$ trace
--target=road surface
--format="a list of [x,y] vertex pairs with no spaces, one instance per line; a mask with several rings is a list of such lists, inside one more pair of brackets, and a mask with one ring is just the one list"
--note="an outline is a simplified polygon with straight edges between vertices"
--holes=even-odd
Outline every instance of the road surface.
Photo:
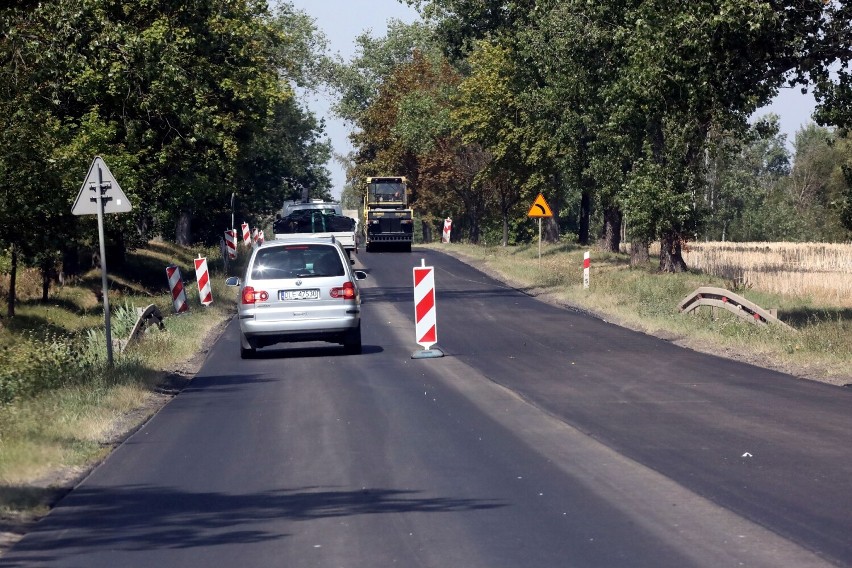
[[[1,560],[0,566],[123,567],[263,566],[310,567],[585,567],[852,566],[852,455],[847,444],[852,427],[852,392],[686,350],[569,310],[546,305],[438,252],[417,249],[412,253],[362,253],[357,260],[371,275],[363,284],[363,354],[347,356],[338,345],[286,345],[263,349],[258,360],[240,361],[235,321],[231,323],[188,388],[128,440]],[[444,358],[415,360],[412,268],[423,260],[436,267],[438,338]]]

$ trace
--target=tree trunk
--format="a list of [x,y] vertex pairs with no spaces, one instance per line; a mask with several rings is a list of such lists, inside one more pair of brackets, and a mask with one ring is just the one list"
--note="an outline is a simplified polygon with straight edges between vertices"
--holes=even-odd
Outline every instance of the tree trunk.
[[182,211],[177,221],[175,238],[178,245],[187,246],[191,245],[191,226],[192,214],[188,211]]
[[542,238],[543,242],[554,243],[558,242],[560,234],[557,218],[555,215],[552,217],[542,219]]
[[11,250],[11,261],[9,287],[7,299],[7,316],[12,319],[15,315],[16,289],[16,280],[18,260],[17,250],[15,245],[12,245]]
[[423,241],[425,243],[431,243],[433,238],[432,227],[430,223],[426,221],[421,221],[421,229]]
[[80,274],[80,254],[76,246],[69,245],[62,248],[62,262],[59,279],[62,286],[67,282],[69,278]]
[[560,238],[559,215],[559,205],[558,198],[557,198],[548,203],[554,216],[543,219],[543,233],[542,238],[544,242],[553,243],[557,243]]
[[49,299],[49,293],[51,281],[55,278],[56,274],[55,267],[52,263],[46,262],[41,264],[40,270],[42,281],[42,302],[46,303]]
[[639,240],[632,240],[630,248],[630,259],[629,264],[631,268],[646,266],[650,260],[649,251],[649,244],[647,241]]
[[548,200],[548,204],[553,214],[552,217],[543,219],[543,238],[544,242],[557,243],[560,238],[559,216],[561,209],[561,178],[558,174],[552,176],[552,186],[555,190],[552,199]]
[[109,267],[119,267],[124,266],[126,259],[127,247],[126,247],[124,234],[120,232],[112,232],[107,239],[106,251]]
[[688,269],[682,255],[682,240],[679,234],[675,232],[667,232],[662,236],[660,246],[660,260],[659,271],[669,273],[677,273],[684,272]]
[[501,247],[508,247],[509,233],[509,226],[508,215],[504,214],[502,222],[502,242]]
[[470,222],[469,236],[469,240],[471,244],[478,244],[479,242],[480,233],[479,216],[477,212],[475,212],[469,216]]
[[584,245],[584,246],[589,244],[590,219],[591,213],[591,193],[587,190],[583,190],[581,197],[581,202],[579,224],[579,244]]
[[622,221],[622,213],[617,207],[608,207],[604,209],[604,224],[603,233],[601,241],[601,246],[603,250],[616,253],[619,252],[620,246],[621,227]]

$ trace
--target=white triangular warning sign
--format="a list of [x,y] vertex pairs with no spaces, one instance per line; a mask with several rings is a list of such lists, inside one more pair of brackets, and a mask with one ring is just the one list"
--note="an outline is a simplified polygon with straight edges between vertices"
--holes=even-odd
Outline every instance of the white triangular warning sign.
[[552,217],[553,214],[543,195],[540,192],[532,205],[528,213],[528,217],[536,218],[547,217]]
[[93,161],[72,208],[72,215],[98,215],[96,190],[100,186],[103,203],[104,213],[113,213],[130,212],[132,208],[131,204],[123,192],[118,183],[101,157],[97,156]]

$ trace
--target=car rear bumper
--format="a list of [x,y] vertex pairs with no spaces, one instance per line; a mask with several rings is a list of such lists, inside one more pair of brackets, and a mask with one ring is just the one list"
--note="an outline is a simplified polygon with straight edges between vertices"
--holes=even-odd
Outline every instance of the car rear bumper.
[[343,317],[315,319],[276,321],[259,321],[252,319],[240,319],[240,330],[247,342],[253,347],[260,347],[277,343],[309,341],[323,341],[340,342],[346,334],[359,326],[360,322],[360,314],[356,313]]

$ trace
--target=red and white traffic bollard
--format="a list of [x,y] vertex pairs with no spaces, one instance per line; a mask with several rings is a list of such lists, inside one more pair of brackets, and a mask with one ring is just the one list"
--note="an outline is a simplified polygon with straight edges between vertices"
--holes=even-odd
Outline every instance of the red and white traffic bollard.
[[207,306],[213,302],[212,293],[207,265],[207,259],[199,256],[199,258],[195,260],[195,269],[199,293],[199,300],[202,305]]
[[248,223],[243,222],[241,226],[243,244],[247,247],[251,245],[251,237]]
[[584,289],[589,289],[590,285],[590,252],[586,251],[584,254],[583,269],[583,285]]
[[263,230],[259,230],[257,234],[257,238],[256,239],[258,246],[262,245],[265,241],[264,232]]
[[237,250],[236,233],[235,229],[225,230],[225,241],[227,249],[228,258],[232,260],[237,258]]
[[446,218],[443,225],[442,240],[443,243],[449,243],[450,241],[452,225],[452,218]]
[[258,240],[258,229],[254,227],[251,231],[251,244],[252,248],[256,248],[258,245],[257,238]]
[[441,357],[445,354],[439,349],[432,346],[437,342],[436,309],[434,275],[434,267],[425,267],[425,260],[421,260],[421,267],[413,267],[416,342],[422,346],[423,350],[412,353],[412,359]]
[[172,265],[166,268],[166,272],[173,301],[174,312],[180,314],[189,310],[185,291],[179,267]]

